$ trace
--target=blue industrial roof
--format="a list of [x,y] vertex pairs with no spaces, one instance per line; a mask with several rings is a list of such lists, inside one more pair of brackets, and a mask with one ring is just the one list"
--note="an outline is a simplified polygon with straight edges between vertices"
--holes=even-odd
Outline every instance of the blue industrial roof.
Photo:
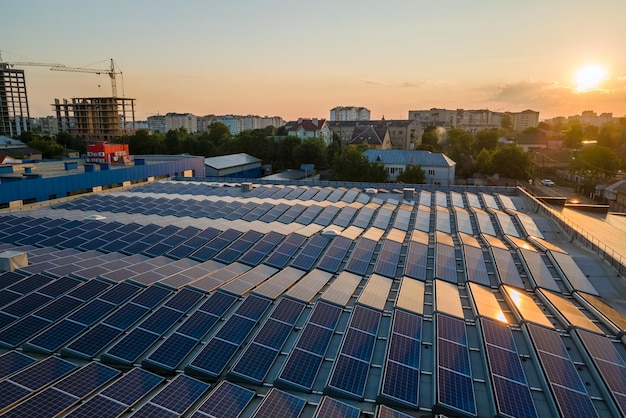
[[8,416],[58,416],[148,416],[396,417],[445,415],[467,417],[624,416],[626,389],[626,318],[620,309],[620,281],[608,263],[601,263],[571,241],[556,224],[537,211],[539,203],[524,195],[490,193],[480,189],[420,190],[408,201],[400,194],[369,195],[356,188],[254,184],[252,188],[197,181],[158,181],[125,191],[91,194],[47,207],[0,214],[0,260],[10,259],[15,270],[0,273],[0,411]]
[[364,155],[372,162],[378,162],[384,164],[415,165],[434,167],[450,167],[455,165],[456,163],[444,154],[440,153],[431,153],[430,151],[422,150],[383,150],[369,149],[364,152]]

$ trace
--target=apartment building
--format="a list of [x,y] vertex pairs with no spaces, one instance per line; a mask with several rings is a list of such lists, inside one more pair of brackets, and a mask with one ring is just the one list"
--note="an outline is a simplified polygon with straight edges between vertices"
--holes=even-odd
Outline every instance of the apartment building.
[[165,132],[172,130],[176,130],[180,128],[184,128],[190,133],[197,133],[197,118],[195,115],[188,113],[180,114],[182,113],[167,113],[165,116]]
[[371,113],[369,109],[363,107],[347,106],[339,106],[330,110],[330,121],[369,121]]
[[333,135],[338,137],[343,145],[347,145],[353,140],[355,131],[361,130],[367,126],[376,126],[382,123],[387,127],[392,149],[404,149],[408,150],[413,149],[421,143],[421,139],[423,132],[423,127],[421,123],[415,120],[387,120],[383,119],[379,121],[333,121],[329,122],[329,127]]

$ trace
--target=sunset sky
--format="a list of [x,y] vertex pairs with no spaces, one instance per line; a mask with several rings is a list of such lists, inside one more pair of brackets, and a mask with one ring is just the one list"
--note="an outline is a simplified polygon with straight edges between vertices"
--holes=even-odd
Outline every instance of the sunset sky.
[[[329,110],[336,106],[362,106],[370,109],[372,118],[407,119],[409,110],[437,108],[489,109],[495,111],[521,111],[529,108],[540,112],[540,119],[579,114],[586,109],[626,117],[626,0],[536,0],[516,1],[322,0],[305,2],[297,0],[210,0],[148,1],[22,0],[3,2],[0,8],[0,51],[4,62],[60,63],[71,67],[108,68],[112,57],[122,74],[118,79],[118,95],[136,99],[136,119],[159,113],[227,114],[280,116],[290,121],[302,117],[329,118]],[[48,67],[20,66],[26,73],[31,116],[52,115],[51,105],[55,98],[111,96],[111,84],[107,75],[51,71]]]

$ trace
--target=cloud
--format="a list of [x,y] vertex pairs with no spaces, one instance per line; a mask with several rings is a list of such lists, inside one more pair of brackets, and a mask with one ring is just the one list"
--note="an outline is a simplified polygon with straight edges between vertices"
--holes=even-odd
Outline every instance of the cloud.
[[427,80],[416,82],[408,82],[408,81],[396,83],[367,79],[361,80],[366,84],[377,86],[393,88],[405,88],[409,89],[424,88],[437,88],[445,86],[449,86],[453,83],[445,80]]
[[547,117],[558,115],[568,115],[577,114],[584,110],[594,110],[600,112],[612,112],[619,116],[623,115],[626,111],[624,104],[626,100],[626,77],[618,77],[606,81],[597,89],[584,92],[576,92],[573,86],[565,86],[551,81],[521,81],[488,88],[492,92],[488,95],[488,101],[498,107],[513,108],[518,110],[527,108],[539,111]]

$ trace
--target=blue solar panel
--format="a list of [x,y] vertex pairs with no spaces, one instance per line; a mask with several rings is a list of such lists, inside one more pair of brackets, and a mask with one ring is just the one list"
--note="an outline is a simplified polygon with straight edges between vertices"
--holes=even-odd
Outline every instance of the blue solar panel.
[[486,344],[486,349],[492,374],[494,374],[508,378],[522,384],[526,384],[526,378],[519,359],[519,354],[515,351],[511,351],[500,348],[490,344]]
[[380,250],[378,258],[374,270],[374,272],[387,277],[395,278],[402,246],[401,243],[390,240],[385,240]]
[[237,314],[244,316],[251,319],[258,320],[264,313],[271,303],[269,299],[254,295],[249,295],[242,303],[240,307],[237,310]]
[[472,415],[476,414],[476,408],[469,359],[469,353],[467,345],[467,336],[464,322],[458,319],[439,314],[437,318],[437,359],[436,363],[437,375],[436,385],[437,399],[436,407],[444,411]]
[[117,307],[114,304],[97,299],[96,299],[83,306],[74,313],[69,316],[69,320],[75,321],[86,326],[94,323],[104,316],[112,311]]
[[50,322],[46,320],[32,316],[26,316],[0,332],[0,346],[7,348],[14,348],[38,333],[50,324]]
[[177,329],[177,333],[189,336],[196,339],[202,338],[215,324],[219,319],[219,317],[215,315],[200,311],[196,311]]
[[16,351],[10,351],[5,353],[0,356],[0,379],[12,374],[32,364],[37,361],[31,357]]
[[132,364],[153,344],[159,339],[160,335],[155,333],[144,330],[140,328],[135,328],[121,340],[108,350],[102,357],[108,360],[125,364]]
[[358,329],[376,336],[381,316],[381,312],[361,306],[357,305],[354,309],[350,322],[350,327]]
[[39,389],[75,370],[77,366],[71,362],[55,357],[48,357],[48,358],[10,377],[10,381],[18,384],[32,391]]
[[373,350],[373,346],[375,342],[375,335],[374,335],[357,330],[353,328],[349,328],[346,332],[344,339],[343,345],[341,349],[341,353],[364,361],[370,361]]
[[349,357],[343,354],[339,354],[335,362],[327,387],[341,392],[346,396],[361,399],[363,396],[370,366],[369,361],[364,361]]
[[232,369],[231,373],[250,382],[261,384],[262,383],[270,368],[278,355],[278,350],[274,348],[261,345],[257,343],[251,343]]
[[191,416],[195,418],[217,417],[224,418],[236,418],[240,416],[243,411],[255,395],[254,391],[242,387],[226,381],[222,381],[203,402],[198,409],[199,413]]
[[239,347],[237,344],[216,338],[212,338],[207,343],[200,353],[189,363],[185,370],[189,374],[197,374],[202,376],[215,377],[219,376]]
[[168,296],[171,294],[171,291],[163,287],[157,286],[150,286],[135,297],[132,302],[145,307],[149,308],[153,308],[161,302]]
[[34,350],[46,353],[51,353],[55,351],[70,340],[74,338],[85,329],[84,325],[68,320],[63,321],[55,324],[44,332],[36,337],[26,344],[25,348],[28,350]]
[[289,260],[301,247],[307,238],[299,234],[292,233],[284,240],[268,258],[264,263],[277,268],[284,268]]
[[25,296],[6,306],[2,310],[3,312],[17,317],[21,317],[50,301],[51,297],[37,293],[32,293]]
[[149,316],[140,324],[140,328],[153,332],[157,334],[162,334],[178,321],[184,314],[183,312],[163,306]]
[[125,330],[133,324],[149,311],[149,308],[131,302],[131,303],[126,304],[106,318],[102,323],[112,326],[121,330]]
[[175,333],[170,336],[154,351],[143,361],[144,367],[156,369],[162,371],[174,371],[177,367],[199,342],[199,340],[184,335],[179,333]]
[[525,418],[534,418],[538,417],[530,391],[527,385],[514,382],[499,376],[492,376],[496,401],[496,406],[498,410],[503,416],[507,416]]
[[310,317],[309,322],[323,326],[332,330],[334,330],[337,324],[337,322],[342,311],[342,308],[325,302],[320,301],[316,305]]
[[272,231],[264,236],[262,240],[258,242],[247,252],[239,259],[240,262],[254,266],[258,265],[285,237],[283,234]]
[[275,350],[279,350],[288,336],[291,332],[293,325],[288,324],[271,319],[269,319],[261,328],[254,340],[257,343]]
[[334,273],[337,271],[353,241],[347,238],[339,236],[335,238],[325,254],[320,261],[317,268]]
[[319,326],[309,322],[305,327],[297,343],[297,347],[315,354],[322,356],[326,351],[331,338],[333,334],[333,330],[331,329]]
[[325,396],[322,400],[315,413],[314,418],[359,418],[361,415],[361,410],[331,397]]
[[231,343],[238,345],[242,343],[252,328],[256,323],[256,321],[244,317],[237,314],[230,317],[215,336]]
[[264,417],[270,418],[281,417],[299,417],[306,404],[305,400],[285,392],[272,388],[268,394],[266,395],[261,404],[252,416],[253,417],[263,418]]
[[271,313],[270,317],[277,320],[293,325],[297,321],[301,314],[306,304],[296,301],[289,299],[282,299]]
[[476,415],[476,408],[471,377],[460,374],[453,371],[442,368],[437,368],[437,404],[444,410],[452,409],[452,411],[461,412],[470,415]]
[[102,395],[115,400],[129,406],[132,405],[152,390],[163,381],[162,377],[141,369],[134,368],[119,379],[101,393]]
[[378,410],[377,418],[411,418],[411,415],[406,414],[396,410],[390,408],[384,405],[379,405]]
[[61,352],[65,355],[71,357],[88,358],[92,358],[109,344],[122,334],[123,330],[121,329],[102,324],[98,324],[69,345]]
[[51,321],[55,321],[61,318],[71,312],[78,307],[80,306],[85,302],[68,296],[64,296],[54,300],[48,304],[42,307],[36,311],[36,315],[44,319]]
[[291,264],[291,266],[307,271],[311,270],[313,266],[324,249],[328,244],[329,240],[321,235],[315,235],[307,241],[302,250],[295,258]]
[[365,238],[360,238],[357,243],[349,260],[348,261],[345,269],[359,275],[363,275],[366,273],[377,243],[375,241]]
[[100,363],[93,362],[82,367],[75,372],[55,384],[54,387],[79,398],[82,398],[88,395],[98,388],[111,381],[121,373],[120,371]]
[[215,260],[228,264],[232,263],[238,258],[263,236],[260,232],[254,231],[248,231],[236,240],[231,243],[230,245],[217,255],[215,256]]
[[[185,413],[209,388],[209,384],[184,375],[178,375],[152,399],[147,405],[157,405],[174,412],[178,415]],[[143,408],[139,409],[140,416]]]
[[385,366],[385,372],[381,390],[381,395],[388,399],[391,399],[394,403],[398,403],[414,407],[418,406],[418,385],[420,372],[419,370],[394,361],[388,361]]
[[412,278],[420,280],[426,280],[427,265],[428,259],[428,246],[423,244],[412,241],[409,244],[405,264],[405,270],[404,274]]
[[184,312],[188,311],[192,307],[204,296],[204,293],[199,292],[188,288],[184,288],[179,291],[170,299],[165,303],[165,306]]

